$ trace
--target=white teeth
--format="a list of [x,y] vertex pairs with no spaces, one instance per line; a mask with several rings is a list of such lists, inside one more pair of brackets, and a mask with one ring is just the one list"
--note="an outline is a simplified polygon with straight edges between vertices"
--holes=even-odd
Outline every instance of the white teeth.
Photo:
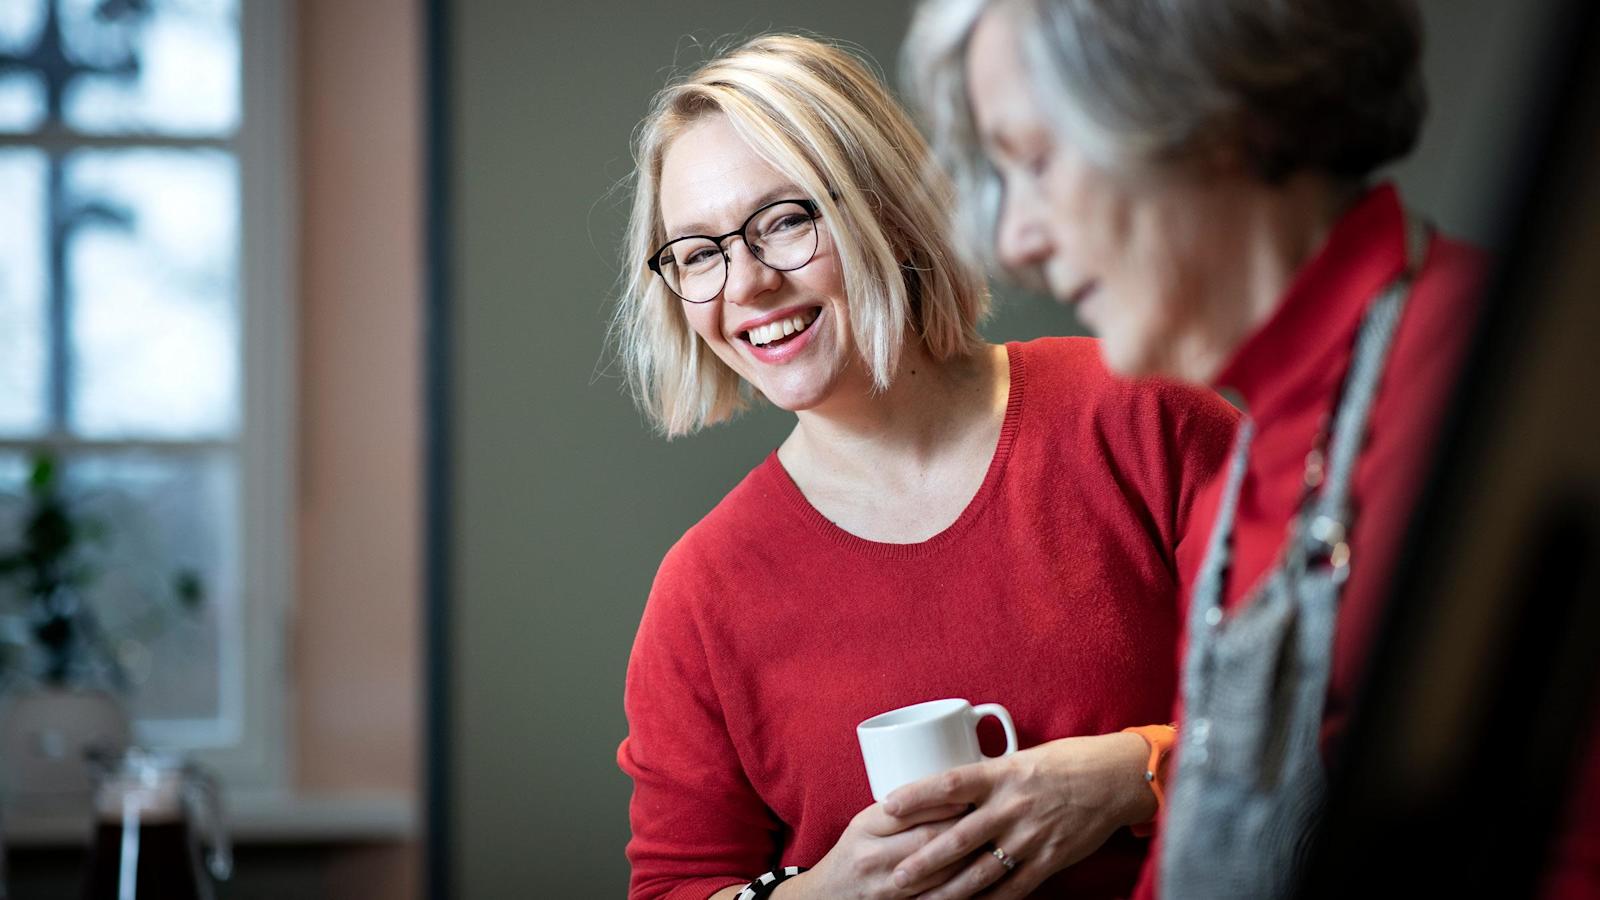
[[804,330],[816,319],[818,311],[808,310],[784,320],[772,322],[749,330],[748,338],[753,345],[762,346]]

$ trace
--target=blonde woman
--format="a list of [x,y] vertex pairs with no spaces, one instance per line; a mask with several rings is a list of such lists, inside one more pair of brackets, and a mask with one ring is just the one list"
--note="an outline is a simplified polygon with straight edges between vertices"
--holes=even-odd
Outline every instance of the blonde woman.
[[[771,35],[743,45],[661,91],[639,133],[635,197],[617,332],[640,407],[670,437],[725,420],[759,397],[796,415],[789,437],[671,549],[657,574],[635,642],[625,689],[629,731],[618,756],[632,780],[631,897],[962,897],[994,884],[1019,897],[1054,875],[1048,890],[1085,897],[1121,896],[1132,887],[1146,847],[1123,827],[1149,821],[1157,803],[1145,779],[1153,742],[1120,729],[1164,721],[1173,699],[1179,558],[1198,551],[1185,538],[1191,498],[1224,454],[1235,419],[1211,393],[1164,382],[1132,384],[1108,375],[1091,340],[1061,338],[995,347],[977,335],[989,297],[947,230],[947,185],[927,177],[927,146],[872,73],[851,55],[811,39]],[[956,772],[975,795],[899,818],[872,802],[853,729],[865,717],[910,703],[951,696],[1006,704],[1017,723],[1023,751]],[[994,839],[911,883],[894,882],[897,864],[961,821]]]

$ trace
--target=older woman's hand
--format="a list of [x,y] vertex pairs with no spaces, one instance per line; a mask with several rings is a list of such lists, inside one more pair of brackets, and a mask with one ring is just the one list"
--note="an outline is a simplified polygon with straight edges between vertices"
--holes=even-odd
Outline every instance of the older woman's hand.
[[[987,890],[985,898],[1019,898],[1027,895],[1049,876],[1093,853],[1117,828],[1149,820],[1155,814],[1156,802],[1143,777],[1150,746],[1135,733],[1061,739],[997,759],[962,767],[900,788],[888,796],[882,805],[894,817],[912,817],[927,809],[970,803],[974,809],[903,860],[894,872],[895,885],[913,888],[925,884],[937,885],[916,896],[930,900],[956,900]],[[1010,872],[991,851],[997,846],[1017,864]]]

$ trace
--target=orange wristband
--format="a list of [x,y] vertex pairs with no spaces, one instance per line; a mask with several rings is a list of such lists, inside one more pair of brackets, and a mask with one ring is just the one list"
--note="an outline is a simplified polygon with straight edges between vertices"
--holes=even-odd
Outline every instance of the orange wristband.
[[1123,732],[1137,734],[1150,744],[1150,754],[1146,765],[1145,778],[1157,802],[1157,815],[1148,822],[1133,828],[1134,832],[1142,836],[1153,832],[1152,826],[1165,802],[1164,786],[1166,761],[1176,743],[1177,729],[1175,725],[1150,725],[1125,728]]

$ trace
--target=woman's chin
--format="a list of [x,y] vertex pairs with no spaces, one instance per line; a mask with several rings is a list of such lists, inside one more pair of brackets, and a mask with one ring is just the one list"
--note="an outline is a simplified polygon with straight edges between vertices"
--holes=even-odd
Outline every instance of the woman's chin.
[[763,393],[768,401],[778,408],[790,413],[797,413],[812,410],[822,405],[826,398],[825,394],[815,391],[773,391]]
[[762,394],[769,403],[788,412],[795,413],[816,409],[824,404],[834,392],[837,379],[828,379],[819,374],[814,377],[807,377],[802,373],[797,372],[791,377],[769,382],[759,387]]
[[1157,340],[1120,340],[1114,335],[1100,338],[1102,358],[1108,370],[1123,378],[1163,377],[1199,384],[1213,384],[1230,354],[1226,349],[1189,353],[1183,352],[1184,344],[1177,339]]
[[862,390],[870,390],[870,377],[840,362],[843,352],[819,343],[807,348],[806,354],[786,365],[758,368],[753,383],[766,401],[783,410],[794,413],[816,410],[841,397],[843,392],[855,390],[858,379],[866,379]]
[[1149,342],[1114,333],[1099,336],[1102,358],[1107,368],[1116,375],[1128,378],[1135,378],[1159,375],[1174,375],[1179,374],[1169,370],[1155,347]]
[[778,382],[780,383],[757,384],[756,388],[769,404],[790,413],[804,412],[818,406],[826,397],[826,391],[821,391],[812,384],[793,384]]

